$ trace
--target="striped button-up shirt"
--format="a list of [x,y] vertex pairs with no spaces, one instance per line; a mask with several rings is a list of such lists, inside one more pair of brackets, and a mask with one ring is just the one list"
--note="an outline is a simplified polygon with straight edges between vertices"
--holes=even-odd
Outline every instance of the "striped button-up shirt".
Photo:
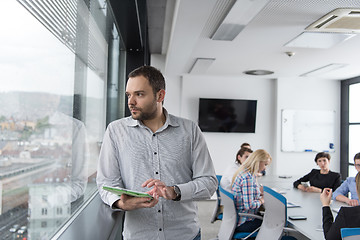
[[[232,189],[234,196],[236,204],[236,208],[238,213],[249,213],[256,214],[257,210],[261,205],[260,198],[260,190],[255,177],[251,173],[247,171],[248,172],[239,173],[236,177],[234,182],[232,186]],[[238,227],[246,221],[254,220],[253,218],[245,217],[240,217],[238,223]]]
[[124,239],[151,239],[192,240],[198,233],[200,228],[197,216],[197,207],[194,200],[206,199],[211,197],[217,188],[217,181],[212,161],[203,136],[198,126],[192,121],[176,117],[167,113],[165,109],[166,123],[154,133],[141,122],[130,117],[124,118],[110,123],[105,133],[101,149],[98,166],[97,181],[99,192],[103,201],[111,207],[120,197],[101,189],[104,185],[116,187],[121,187],[144,192],[150,190],[140,187],[142,183],[151,178],[159,179],[168,186],[177,185],[181,191],[181,201],[173,201],[160,198],[158,204],[152,208],[144,208],[125,212]]

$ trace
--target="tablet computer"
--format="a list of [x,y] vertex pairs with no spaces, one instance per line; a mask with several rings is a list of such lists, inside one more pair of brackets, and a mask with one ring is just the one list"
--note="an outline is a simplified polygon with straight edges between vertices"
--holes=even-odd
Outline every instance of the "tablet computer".
[[116,187],[103,186],[103,189],[110,192],[115,194],[119,196],[123,194],[124,194],[136,197],[141,197],[154,198],[151,195],[146,193],[132,190]]

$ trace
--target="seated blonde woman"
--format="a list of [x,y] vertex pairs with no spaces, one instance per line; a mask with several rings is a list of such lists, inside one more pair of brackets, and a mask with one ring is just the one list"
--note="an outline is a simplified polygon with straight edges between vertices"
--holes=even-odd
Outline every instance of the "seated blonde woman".
[[[262,189],[257,182],[257,174],[265,170],[267,166],[271,163],[272,159],[269,153],[262,149],[259,149],[252,153],[249,157],[239,168],[235,174],[233,178],[232,185],[232,190],[236,203],[236,208],[238,213],[249,213],[256,214],[260,206],[264,203],[264,199],[262,195]],[[251,232],[261,226],[262,220],[256,219],[249,217],[240,217],[238,223],[237,228],[234,230],[237,232]]]

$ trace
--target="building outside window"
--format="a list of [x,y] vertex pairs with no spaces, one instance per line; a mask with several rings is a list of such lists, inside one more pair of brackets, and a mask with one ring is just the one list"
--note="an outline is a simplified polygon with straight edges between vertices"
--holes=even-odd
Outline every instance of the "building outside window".
[[[109,45],[109,41],[117,48],[113,41],[118,42],[117,32],[111,15],[104,0],[70,1],[3,0],[0,10],[0,18],[2,30],[0,34],[0,199],[0,239],[14,239],[18,237],[34,239],[48,239],[97,191],[95,180],[98,156],[102,139],[106,126],[106,93],[108,77],[108,64],[114,61],[118,62],[112,68],[119,65],[119,58],[109,60],[108,52],[113,50]],[[26,226],[28,230],[20,236],[8,231],[13,225]]]

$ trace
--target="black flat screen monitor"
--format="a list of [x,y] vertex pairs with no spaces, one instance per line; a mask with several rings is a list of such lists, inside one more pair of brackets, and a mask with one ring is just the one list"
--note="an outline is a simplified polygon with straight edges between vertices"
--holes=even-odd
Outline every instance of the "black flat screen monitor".
[[249,133],[255,133],[256,118],[257,100],[247,100],[225,99],[221,99],[199,98],[199,118],[198,122],[200,129],[204,132],[226,132]]

